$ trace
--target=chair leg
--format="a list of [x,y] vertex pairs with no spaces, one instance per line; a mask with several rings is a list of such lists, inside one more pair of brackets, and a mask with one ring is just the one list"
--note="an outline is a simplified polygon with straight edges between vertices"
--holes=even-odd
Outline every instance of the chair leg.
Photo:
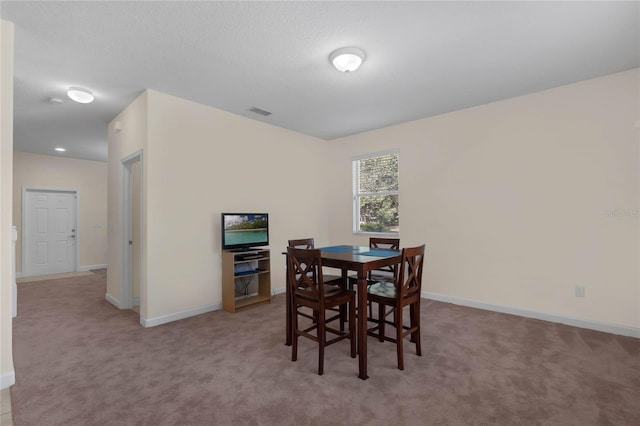
[[[410,307],[410,324],[412,328],[413,328],[416,323],[417,325],[415,314],[415,308],[414,304],[411,304]],[[410,341],[411,343],[415,343],[415,333],[412,333],[410,336]]]
[[403,310],[401,306],[397,305],[394,309],[396,321],[395,320],[396,330],[396,335],[397,343],[396,341],[397,349],[397,357],[398,367],[400,370],[404,370],[403,353],[403,336],[402,338],[403,330]]
[[[413,314],[414,318],[414,323],[413,325],[417,327],[416,331],[412,335],[414,341],[416,345],[416,354],[421,357],[421,339],[420,316],[420,303],[419,299],[415,305]],[[414,305],[411,306],[414,307]]]
[[292,333],[292,361],[297,361],[298,338],[299,337],[298,330],[299,325],[298,324],[298,315],[297,306],[293,306],[293,312],[294,318],[293,316]]
[[325,313],[322,309],[319,313],[319,319],[317,331],[317,334],[319,346],[319,354],[318,375],[323,375],[324,361],[324,352],[326,344]]
[[351,357],[354,358],[356,357],[357,347],[356,319],[355,310],[355,299],[354,302],[348,304],[349,308],[349,329],[351,345]]
[[382,303],[378,302],[378,312],[379,334],[378,332],[379,340],[380,342],[384,342],[385,332],[385,310],[386,306]]

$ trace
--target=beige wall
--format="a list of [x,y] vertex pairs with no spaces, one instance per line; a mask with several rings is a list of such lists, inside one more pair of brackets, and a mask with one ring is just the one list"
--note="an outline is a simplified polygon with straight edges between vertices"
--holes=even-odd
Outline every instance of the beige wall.
[[[424,291],[438,295],[589,321],[635,328],[637,334],[640,325],[639,260],[639,178],[639,129],[633,125],[639,120],[639,73],[638,69],[465,110],[403,124],[330,142],[333,169],[329,184],[335,192],[329,214],[331,218],[330,240],[341,243],[351,232],[351,158],[355,155],[398,148],[400,152],[400,234],[403,246],[426,243],[428,252],[424,280]],[[587,297],[577,298],[574,294],[575,286],[585,286]],[[352,241],[366,244],[367,238],[354,236]]]
[[[221,304],[221,262],[220,213],[224,211],[253,211],[270,213],[270,236],[272,253],[272,287],[284,289],[284,260],[280,253],[289,238],[315,236],[320,244],[328,244],[326,207],[329,195],[323,179],[317,177],[326,175],[327,147],[323,141],[212,108],[156,92],[148,90],[148,140],[144,154],[143,175],[144,186],[143,193],[143,257],[142,316],[152,323],[177,313],[213,309]],[[120,256],[121,241],[119,232],[110,242],[110,258]],[[112,155],[110,142],[110,176],[120,155]],[[119,187],[110,185],[109,192],[119,193]],[[125,110],[122,118],[134,112]],[[129,129],[124,124],[122,134]]]
[[13,145],[13,80],[14,58],[14,25],[8,21],[0,20],[0,161],[0,333],[0,388],[5,388],[15,384],[15,378],[12,354],[12,251],[12,177],[13,161],[12,157]]
[[[587,324],[603,324],[638,333],[640,324],[638,193],[638,163],[639,73],[638,69],[520,97],[327,142],[149,90],[115,120],[128,121],[121,132],[110,131],[109,198],[110,224],[110,268],[108,294],[117,299],[121,277],[116,273],[121,257],[121,230],[118,224],[120,159],[135,149],[121,150],[126,133],[138,134],[136,149],[144,147],[143,186],[143,248],[142,317],[151,325],[220,306],[221,296],[219,213],[223,211],[266,211],[271,214],[272,288],[284,288],[284,263],[279,254],[289,238],[315,236],[319,244],[366,243],[368,238],[351,233],[351,157],[391,149],[400,149],[401,237],[404,246],[426,242],[428,249],[424,291],[430,296],[536,313],[552,318],[572,318]],[[575,298],[575,286],[586,288],[586,298]],[[315,186],[317,194],[304,193]]]
[[107,265],[107,162],[100,162],[20,152],[14,152],[13,195],[13,220],[18,229],[19,237],[16,248],[16,267],[18,272],[22,271],[22,189],[26,187],[61,189],[76,189],[79,195],[78,229],[79,269],[84,270]]

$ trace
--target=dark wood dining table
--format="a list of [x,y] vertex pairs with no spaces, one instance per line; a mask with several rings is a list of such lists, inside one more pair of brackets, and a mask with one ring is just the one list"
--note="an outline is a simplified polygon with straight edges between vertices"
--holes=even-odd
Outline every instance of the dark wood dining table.
[[[368,378],[367,370],[367,276],[369,271],[400,263],[401,259],[401,251],[378,249],[372,249],[368,247],[344,245],[320,248],[323,266],[341,269],[343,279],[346,283],[348,271],[353,271],[357,273],[357,331],[359,367],[358,377],[364,380]],[[286,292],[286,345],[292,345],[292,321],[293,309],[289,283],[287,281]]]

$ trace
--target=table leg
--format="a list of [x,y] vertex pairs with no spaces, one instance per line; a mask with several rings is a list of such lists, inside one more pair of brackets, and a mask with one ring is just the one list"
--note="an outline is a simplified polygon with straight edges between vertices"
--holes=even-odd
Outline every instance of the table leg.
[[357,321],[358,333],[359,374],[359,378],[363,380],[368,379],[367,370],[367,286],[366,273],[362,272],[358,272],[357,292],[358,300],[358,319]]
[[286,332],[285,343],[286,346],[292,346],[292,316],[293,312],[292,305],[292,295],[290,294],[289,275],[288,263],[288,258],[289,257],[285,256],[286,260],[286,276],[285,280],[286,286],[286,301],[285,299],[286,307],[286,327],[285,334]]

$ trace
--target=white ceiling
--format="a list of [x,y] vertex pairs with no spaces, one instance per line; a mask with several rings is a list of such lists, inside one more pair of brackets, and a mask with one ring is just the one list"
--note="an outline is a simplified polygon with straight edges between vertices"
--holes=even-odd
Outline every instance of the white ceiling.
[[[640,2],[402,2],[326,1],[304,2],[112,2],[0,1],[0,16],[15,24],[15,108],[14,145],[16,150],[97,160],[106,160],[107,124],[139,94],[149,88],[327,140],[517,96],[640,66]],[[358,71],[344,74],[331,67],[328,54],[342,46],[356,46],[366,51],[367,59]],[[68,86],[91,88],[97,97],[91,105],[76,104],[64,96]],[[253,106],[273,112],[266,118],[248,111]],[[47,102],[51,96],[66,99],[61,106]],[[66,146],[67,153],[55,154],[53,146]]]

